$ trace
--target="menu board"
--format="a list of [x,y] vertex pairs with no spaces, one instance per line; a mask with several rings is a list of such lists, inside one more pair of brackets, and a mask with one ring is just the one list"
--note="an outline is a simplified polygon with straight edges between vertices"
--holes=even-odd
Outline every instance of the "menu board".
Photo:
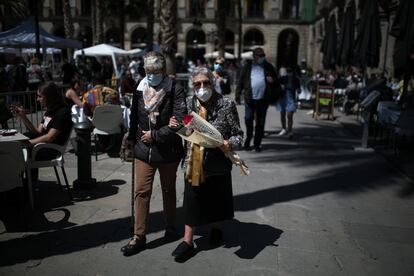
[[320,114],[327,114],[329,120],[329,118],[334,119],[334,96],[335,96],[334,92],[335,88],[330,86],[318,86],[316,91],[316,95],[314,112],[313,116],[317,119]]

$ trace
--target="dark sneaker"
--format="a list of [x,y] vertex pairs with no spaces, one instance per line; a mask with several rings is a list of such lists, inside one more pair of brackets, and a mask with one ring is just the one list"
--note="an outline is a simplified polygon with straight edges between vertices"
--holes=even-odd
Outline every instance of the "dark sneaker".
[[184,241],[182,241],[172,253],[171,255],[177,259],[177,260],[189,258],[195,254],[195,249],[193,244],[191,244],[191,245]]
[[222,245],[223,241],[223,234],[221,230],[217,228],[212,228],[210,232],[210,236],[209,239],[210,245],[214,246],[218,246]]
[[122,247],[121,250],[122,251],[124,256],[130,256],[136,254],[145,249],[146,243],[146,239],[144,236],[143,238],[133,237],[128,243],[128,244]]
[[261,152],[262,151],[261,146],[255,146],[255,151],[257,152]]
[[171,226],[167,226],[164,235],[164,243],[169,243],[178,240],[179,237],[176,231],[175,227]]

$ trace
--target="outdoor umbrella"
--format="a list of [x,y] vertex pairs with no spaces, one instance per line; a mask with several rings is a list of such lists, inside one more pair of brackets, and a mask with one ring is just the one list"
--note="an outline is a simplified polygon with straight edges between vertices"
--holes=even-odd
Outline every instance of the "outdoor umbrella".
[[336,23],[336,19],[335,15],[331,15],[323,41],[322,45],[321,52],[323,52],[323,59],[322,61],[324,69],[334,69],[335,67],[336,62],[337,44],[337,36]]
[[394,49],[394,58],[393,56],[395,73],[398,76],[405,73],[414,74],[413,61],[414,63],[414,1],[410,0],[401,0],[398,9],[390,34],[396,38]]
[[352,65],[353,47],[355,31],[354,25],[356,10],[355,4],[354,0],[351,0],[346,8],[345,14],[343,18],[340,30],[339,39],[339,44],[337,60],[337,64],[341,66],[348,66]]
[[357,29],[357,37],[354,46],[354,65],[358,66],[364,69],[367,67],[375,68],[378,67],[381,42],[381,38],[380,21],[378,7],[378,0],[366,0],[364,1],[360,1],[360,6],[362,9],[361,15]]

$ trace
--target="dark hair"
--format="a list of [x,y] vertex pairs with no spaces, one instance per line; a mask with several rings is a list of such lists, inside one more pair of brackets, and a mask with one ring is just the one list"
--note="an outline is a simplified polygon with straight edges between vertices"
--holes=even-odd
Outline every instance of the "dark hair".
[[75,90],[75,85],[78,84],[80,85],[79,80],[75,79],[73,79],[70,84],[70,88],[74,90]]
[[53,82],[47,82],[39,88],[39,92],[45,99],[46,107],[46,111],[50,112],[55,110],[65,105],[65,101],[63,95],[63,93],[61,92],[59,87]]

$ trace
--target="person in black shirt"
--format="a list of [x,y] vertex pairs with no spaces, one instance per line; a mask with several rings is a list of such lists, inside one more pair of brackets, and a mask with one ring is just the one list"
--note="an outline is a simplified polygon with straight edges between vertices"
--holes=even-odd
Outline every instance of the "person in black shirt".
[[[30,138],[32,138],[26,142],[30,148],[37,144],[42,142],[58,144],[59,145],[64,145],[68,139],[72,128],[72,123],[70,110],[66,106],[63,95],[56,84],[53,82],[48,82],[40,87],[37,93],[37,100],[45,111],[41,124],[37,127],[34,126],[32,122],[29,121],[22,107],[15,106],[11,106],[11,111],[15,116],[20,118],[28,130],[29,132],[24,134]],[[40,150],[36,156],[38,160],[48,160],[56,157],[56,152],[53,150],[45,149],[42,153]]]

